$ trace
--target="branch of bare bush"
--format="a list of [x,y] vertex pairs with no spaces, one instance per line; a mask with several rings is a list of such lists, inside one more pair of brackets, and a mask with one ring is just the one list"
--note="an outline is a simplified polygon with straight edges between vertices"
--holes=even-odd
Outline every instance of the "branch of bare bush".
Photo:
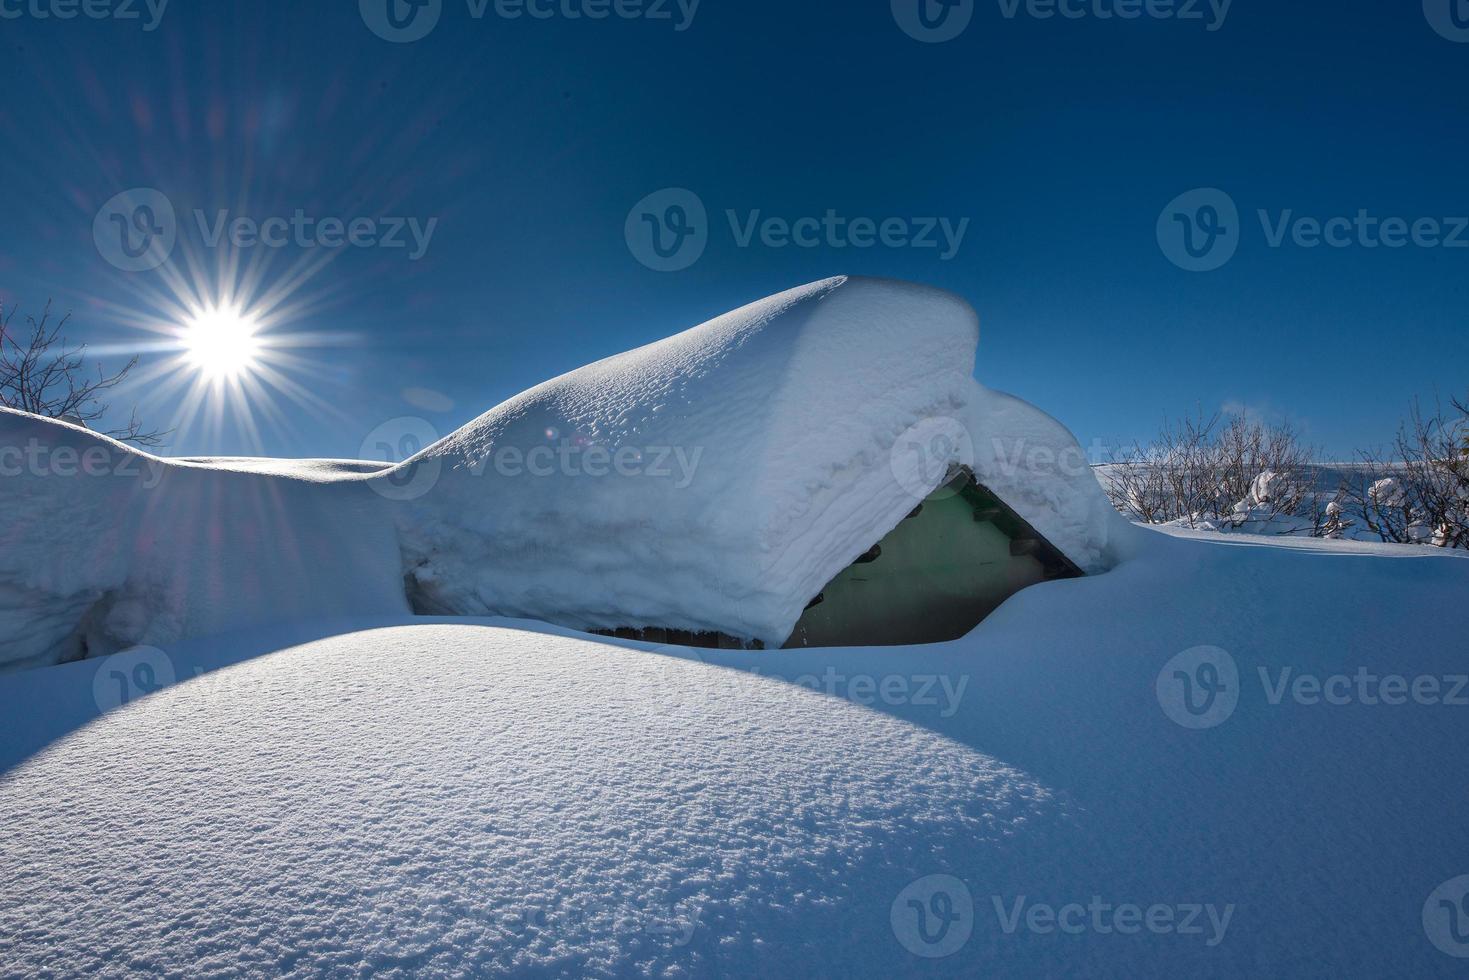
[[1116,509],[1138,521],[1155,524],[1182,521],[1192,528],[1202,522],[1239,528],[1249,521],[1300,513],[1318,480],[1313,451],[1304,446],[1290,424],[1271,425],[1238,415],[1206,417],[1201,413],[1185,415],[1179,422],[1165,420],[1154,442],[1144,448],[1140,443],[1108,466],[1104,477],[1108,492]]
[[1409,417],[1400,427],[1389,459],[1377,452],[1361,452],[1359,472],[1343,489],[1347,506],[1368,530],[1385,542],[1430,544],[1447,548],[1469,548],[1469,404],[1456,398],[1447,412],[1438,404],[1428,413],[1416,401]]
[[1416,402],[1388,452],[1361,452],[1333,490],[1322,486],[1322,466],[1289,423],[1267,424],[1239,415],[1187,415],[1179,423],[1166,420],[1150,445],[1138,444],[1103,468],[1102,480],[1115,507],[1129,518],[1151,524],[1177,522],[1193,527],[1206,523],[1220,529],[1256,527],[1277,533],[1340,537],[1355,527],[1385,542],[1410,543],[1469,549],[1469,399],[1454,399],[1448,411],[1438,404],[1428,413]]
[[[53,321],[49,302],[39,319],[27,315],[25,332],[17,333],[14,324],[16,311],[0,309],[0,406],[91,427],[108,412],[109,405],[99,397],[120,385],[138,362],[135,356],[113,374],[105,374],[99,366],[94,378],[85,368],[85,346],[70,346],[63,333],[70,319],[70,314]],[[125,426],[102,431],[105,435],[146,447],[160,446],[168,432],[144,428],[134,410]]]

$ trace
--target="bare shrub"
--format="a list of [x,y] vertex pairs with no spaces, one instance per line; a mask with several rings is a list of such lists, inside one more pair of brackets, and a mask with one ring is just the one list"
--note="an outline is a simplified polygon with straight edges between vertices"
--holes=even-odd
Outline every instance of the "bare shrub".
[[[136,364],[136,356],[114,374],[104,374],[99,366],[95,378],[84,369],[86,347],[70,345],[63,334],[70,315],[53,321],[49,304],[38,319],[27,316],[24,330],[18,333],[13,325],[17,311],[0,309],[0,406],[92,427],[109,409],[100,396],[122,383]],[[161,444],[167,432],[144,429],[134,411],[124,428],[104,430],[105,435],[149,448]]]
[[1365,528],[1385,542],[1430,544],[1448,548],[1469,548],[1469,402],[1455,399],[1447,412],[1438,404],[1429,414],[1416,402],[1408,419],[1400,427],[1390,453],[1361,452],[1359,470],[1343,489],[1347,507]]
[[1105,482],[1114,506],[1132,519],[1155,524],[1183,520],[1191,527],[1203,522],[1239,527],[1248,522],[1301,514],[1313,500],[1317,473],[1313,451],[1304,446],[1289,423],[1269,424],[1235,414],[1204,417],[1202,413],[1163,423],[1155,440],[1146,446],[1140,443],[1108,465]]

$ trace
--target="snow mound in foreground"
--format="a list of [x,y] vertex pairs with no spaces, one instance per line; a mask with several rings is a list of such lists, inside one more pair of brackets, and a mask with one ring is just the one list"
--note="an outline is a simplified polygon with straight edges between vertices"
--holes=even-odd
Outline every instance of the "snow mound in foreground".
[[[1469,728],[1462,624],[1449,614],[1469,591],[1469,558],[1382,545],[1141,533],[1146,546],[1110,573],[1022,591],[962,640],[920,647],[703,652],[594,641],[526,623],[376,621],[284,628],[135,654],[167,666],[183,682],[97,718],[135,669],[129,655],[7,677],[0,696],[0,814],[0,962],[14,975],[563,976],[1460,977],[1469,944],[1438,900],[1463,898],[1469,853],[1462,820]],[[1176,671],[1185,652],[1208,654],[1226,695],[1200,719]]]
[[34,665],[104,655],[137,643],[160,644],[278,621],[407,609],[393,524],[384,501],[346,464],[281,461],[253,470],[223,462],[170,462],[75,426],[0,408],[0,463],[4,493],[0,546],[0,667]]
[[[172,687],[106,717],[0,782],[8,842],[0,869],[0,960],[14,970],[78,975],[117,967],[121,928],[130,972],[202,976],[273,975],[703,975],[753,968],[802,931],[817,949],[853,930],[887,930],[885,918],[848,920],[850,905],[897,892],[940,862],[978,851],[997,872],[1025,853],[1043,860],[1041,837],[1066,817],[1066,805],[1026,775],[920,727],[774,680],[580,640],[468,625],[430,625],[350,634],[309,644]],[[885,959],[899,967],[906,956],[895,944]]]
[[808,600],[942,484],[951,465],[968,465],[1077,563],[1091,572],[1105,569],[1123,524],[1107,504],[1074,440],[1058,423],[1024,403],[982,388],[973,379],[978,320],[964,300],[939,290],[898,282],[842,277],[780,293],[647,347],[603,360],[526,391],[453,434],[382,479],[432,467],[438,481],[407,508],[401,521],[405,557],[421,608],[445,613],[536,618],[578,628],[659,627],[718,632],[780,644],[789,635]]

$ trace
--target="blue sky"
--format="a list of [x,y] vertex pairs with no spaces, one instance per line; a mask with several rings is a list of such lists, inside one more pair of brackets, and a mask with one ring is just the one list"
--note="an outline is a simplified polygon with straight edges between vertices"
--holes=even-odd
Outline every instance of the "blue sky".
[[[3,54],[0,298],[30,313],[50,299],[107,366],[140,352],[139,383],[113,399],[179,431],[170,452],[355,456],[372,429],[399,416],[423,416],[442,434],[543,378],[666,335],[772,292],[839,272],[932,282],[966,296],[982,316],[979,380],[1025,397],[1064,420],[1085,444],[1146,437],[1165,413],[1234,406],[1291,418],[1332,456],[1386,441],[1412,398],[1464,393],[1469,384],[1469,227],[1464,165],[1469,145],[1469,14],[1450,2],[1219,3],[1130,3],[1173,16],[1108,17],[1131,0],[1066,0],[1070,16],[1042,17],[1047,5],[972,0],[928,21],[958,36],[928,44],[904,32],[917,13],[889,0],[839,4],[714,0],[649,8],[586,0],[536,0],[549,17],[474,15],[469,0],[443,0],[436,25],[420,40],[392,44],[369,29],[376,0],[318,0],[312,4],[171,0],[156,21],[144,0],[127,5],[140,17],[52,17],[67,0],[0,0]],[[282,385],[252,397],[246,426],[240,398],[186,398],[191,372],[167,346],[185,295],[216,296],[230,261],[249,273],[251,298],[282,301],[267,319]],[[648,269],[624,233],[633,205],[668,187],[691,190],[706,212],[704,252],[678,272]],[[93,234],[99,211],[123,191],[158,192],[173,209],[177,242],[161,269],[124,271]],[[299,212],[310,221],[363,219],[362,240],[401,239],[405,248],[211,242],[218,215],[260,223]],[[753,219],[866,218],[904,232],[866,248],[821,233],[806,246],[740,242],[737,227]],[[1212,272],[1180,269],[1178,235],[1220,197],[1175,199],[1200,187],[1224,192],[1226,228]],[[939,218],[965,230],[954,251],[895,244]],[[1371,247],[1389,218],[1402,219],[1404,245]],[[1305,218],[1331,228],[1337,245],[1317,244]],[[417,259],[408,218],[428,237]]]

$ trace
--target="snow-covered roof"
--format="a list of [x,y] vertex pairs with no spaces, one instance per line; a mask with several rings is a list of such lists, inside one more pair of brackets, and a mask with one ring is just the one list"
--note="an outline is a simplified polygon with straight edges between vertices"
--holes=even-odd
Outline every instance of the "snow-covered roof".
[[514,397],[404,464],[432,474],[433,484],[407,506],[399,522],[407,562],[425,607],[441,612],[533,617],[579,628],[656,626],[784,642],[809,599],[944,483],[952,466],[964,464],[1084,570],[1102,570],[1119,525],[1073,438],[1056,421],[1020,401],[985,389],[974,381],[978,318],[963,299],[935,288],[884,280],[839,277],[778,294],[651,345],[586,366]]

